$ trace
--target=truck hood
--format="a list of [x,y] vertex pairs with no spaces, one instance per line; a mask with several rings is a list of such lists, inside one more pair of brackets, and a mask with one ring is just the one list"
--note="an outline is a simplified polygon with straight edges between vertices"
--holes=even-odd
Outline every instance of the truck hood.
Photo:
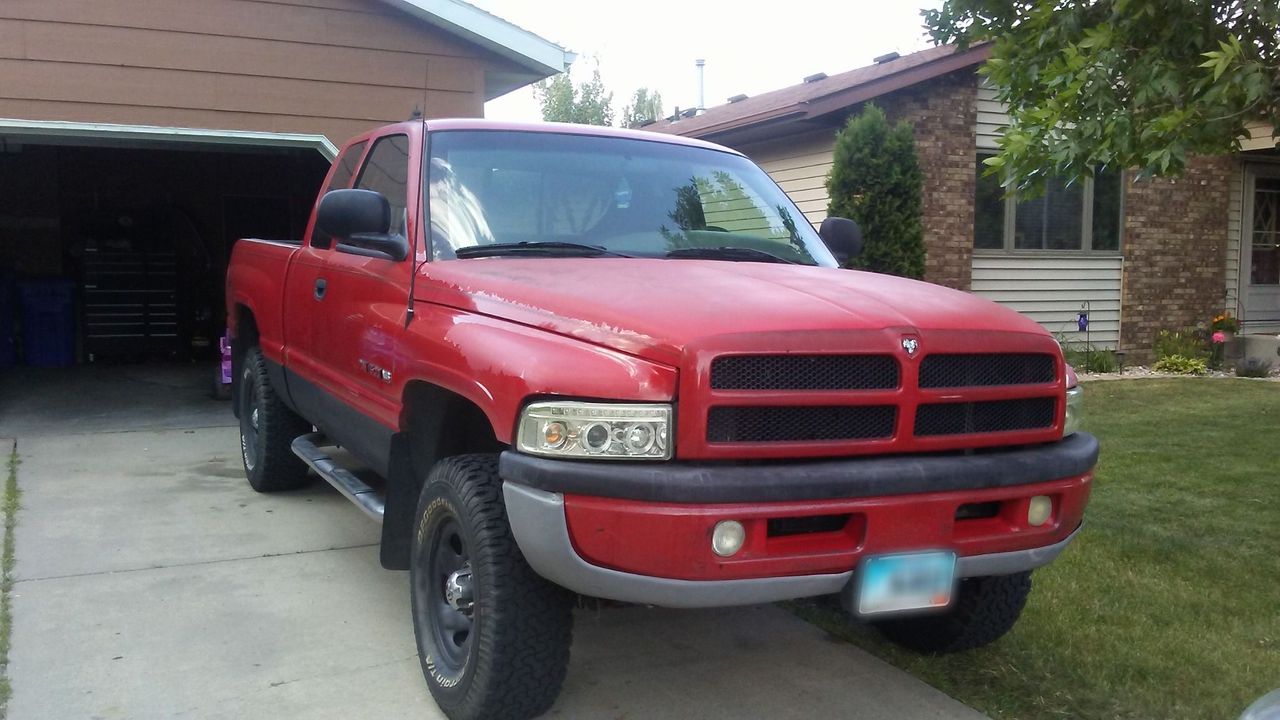
[[[520,258],[502,257],[435,262],[423,266],[415,291],[416,299],[510,320],[676,367],[689,347],[704,347],[725,336],[781,334],[788,336],[836,331],[889,331],[927,335],[929,331],[1015,333],[1049,336],[1043,328],[1026,317],[974,295],[921,282],[874,273],[795,265],[679,259],[589,258]],[[785,351],[792,348],[774,344],[771,349]]]

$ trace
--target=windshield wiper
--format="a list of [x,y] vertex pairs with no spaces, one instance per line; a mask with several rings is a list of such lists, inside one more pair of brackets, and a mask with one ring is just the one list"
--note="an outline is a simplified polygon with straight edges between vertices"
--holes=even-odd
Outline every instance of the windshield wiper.
[[723,246],[719,247],[691,247],[672,250],[666,254],[666,258],[721,259],[735,261],[754,261],[793,264],[804,264],[793,260],[789,259],[761,250],[745,247]]
[[603,247],[570,242],[546,241],[537,241],[533,242],[501,243],[472,246],[456,249],[455,256],[461,259],[492,256],[515,255],[551,255],[573,257],[594,257],[599,256],[628,257],[632,256],[612,251]]

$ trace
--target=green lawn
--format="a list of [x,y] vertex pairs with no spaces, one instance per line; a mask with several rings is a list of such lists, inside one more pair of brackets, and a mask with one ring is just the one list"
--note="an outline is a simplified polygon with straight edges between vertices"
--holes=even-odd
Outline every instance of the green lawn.
[[1101,439],[1102,454],[1083,533],[1055,563],[1036,572],[1028,606],[1014,631],[992,646],[968,653],[934,658],[917,656],[888,644],[869,628],[846,623],[822,603],[792,603],[794,611],[995,718],[1236,718],[1251,701],[1280,685],[1280,384],[1236,379],[1173,379],[1094,382],[1086,384],[1086,427]]

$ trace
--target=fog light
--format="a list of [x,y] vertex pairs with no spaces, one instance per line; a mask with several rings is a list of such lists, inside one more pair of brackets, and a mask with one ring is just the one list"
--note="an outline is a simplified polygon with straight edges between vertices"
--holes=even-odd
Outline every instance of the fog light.
[[714,529],[712,539],[712,549],[718,556],[729,557],[737,553],[742,547],[745,541],[745,527],[739,522],[732,519],[718,522]]
[[1044,525],[1050,518],[1053,508],[1052,499],[1048,496],[1033,496],[1030,500],[1027,518],[1029,525],[1036,527]]

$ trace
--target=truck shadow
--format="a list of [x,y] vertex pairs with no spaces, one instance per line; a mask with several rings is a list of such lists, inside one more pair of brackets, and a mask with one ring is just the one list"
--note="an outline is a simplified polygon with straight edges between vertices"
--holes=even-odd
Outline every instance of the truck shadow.
[[637,606],[577,611],[569,676],[560,698],[547,717],[582,718],[808,718],[816,717],[977,718],[982,716],[927,685],[848,644],[829,642],[827,634],[774,605],[702,610],[672,610]]

